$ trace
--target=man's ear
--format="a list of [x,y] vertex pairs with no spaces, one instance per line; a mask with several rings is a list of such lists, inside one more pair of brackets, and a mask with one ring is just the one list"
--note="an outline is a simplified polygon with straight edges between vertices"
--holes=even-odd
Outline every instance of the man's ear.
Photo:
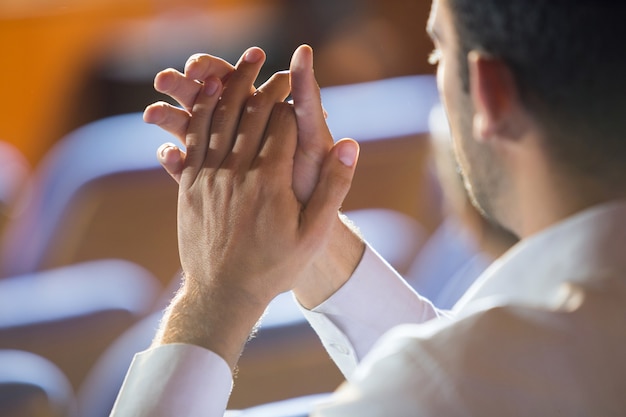
[[471,51],[468,56],[468,63],[470,82],[470,93],[474,108],[473,133],[476,140],[485,141],[495,138],[515,138],[519,133],[518,119],[516,113],[521,110],[517,85],[510,69],[502,60],[491,57],[476,51]]

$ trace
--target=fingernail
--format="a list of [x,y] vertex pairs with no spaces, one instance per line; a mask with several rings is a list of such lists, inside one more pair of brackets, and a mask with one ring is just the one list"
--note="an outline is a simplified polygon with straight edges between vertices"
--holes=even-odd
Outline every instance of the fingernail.
[[176,146],[170,143],[164,143],[166,144],[162,144],[158,149],[158,154],[161,159],[165,159],[165,156],[167,152],[171,149],[175,149],[177,147]]
[[161,92],[165,92],[169,91],[174,83],[174,80],[170,71],[168,70],[164,70],[157,74],[155,77],[153,85],[156,90]]
[[338,150],[338,155],[339,159],[344,165],[348,167],[352,167],[356,162],[358,151],[358,146],[354,142],[348,141],[341,144]]
[[204,90],[205,94],[209,96],[213,96],[217,91],[219,87],[219,82],[215,79],[210,79],[206,81],[205,80]]
[[255,63],[261,60],[263,56],[262,51],[256,48],[251,48],[244,56],[244,61],[248,63]]
[[[310,46],[306,45],[302,45],[297,48],[292,57],[291,68],[293,69],[302,70],[306,69],[310,67],[310,62],[307,62],[303,54],[310,52]],[[307,52],[304,51],[307,50]]]
[[190,56],[186,62],[184,67],[185,73],[186,71],[187,73],[188,67],[197,62],[198,62],[199,54],[193,54],[195,55]]

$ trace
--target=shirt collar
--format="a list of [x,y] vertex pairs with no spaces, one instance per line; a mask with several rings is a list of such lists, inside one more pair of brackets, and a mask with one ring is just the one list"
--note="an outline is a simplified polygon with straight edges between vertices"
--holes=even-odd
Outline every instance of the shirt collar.
[[554,309],[560,307],[565,302],[564,295],[568,285],[591,285],[606,278],[620,275],[626,278],[626,199],[592,207],[570,217],[539,233],[522,240],[496,261],[484,272],[457,303],[452,311],[458,312],[485,308],[485,304],[521,304]]

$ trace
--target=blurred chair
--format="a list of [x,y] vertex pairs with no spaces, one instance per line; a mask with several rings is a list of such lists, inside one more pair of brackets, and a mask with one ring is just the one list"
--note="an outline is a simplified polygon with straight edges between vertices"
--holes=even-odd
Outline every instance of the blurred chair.
[[141,112],[104,119],[84,126],[60,140],[48,154],[34,173],[31,196],[22,201],[23,212],[7,226],[2,244],[1,263],[3,276],[22,274],[89,260],[110,258],[125,259],[143,266],[165,283],[179,268],[176,234],[176,217],[177,185],[161,168],[156,158],[156,148],[173,137],[158,128],[143,122]]
[[75,410],[74,393],[69,382],[61,370],[48,360],[32,353],[18,350],[0,350],[0,415],[4,417],[73,417],[77,415]]
[[101,353],[125,330],[151,310],[160,288],[158,281],[147,270],[127,261],[117,260],[99,260],[45,271],[7,278],[0,280],[0,349],[14,349],[28,351],[46,358],[56,364],[68,378],[75,390]]
[[15,203],[20,194],[27,195],[27,180],[30,174],[30,167],[24,155],[14,146],[6,142],[0,141],[0,236],[1,236],[5,226],[16,213]]
[[135,353],[142,351],[148,348],[155,335],[162,314],[160,310],[147,316],[130,328],[114,341],[109,346],[97,360],[92,367],[77,391],[77,405],[80,417],[107,417],[110,413],[129,366]]

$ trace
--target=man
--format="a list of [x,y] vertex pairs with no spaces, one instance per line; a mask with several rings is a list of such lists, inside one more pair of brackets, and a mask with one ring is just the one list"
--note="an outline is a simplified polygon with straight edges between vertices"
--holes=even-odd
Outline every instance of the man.
[[[623,415],[625,409],[626,363],[624,323],[626,319],[626,163],[626,118],[621,116],[626,90],[622,75],[626,66],[619,44],[625,37],[624,6],[613,1],[509,0],[434,0],[428,28],[437,48],[439,90],[450,121],[457,159],[471,197],[484,213],[521,236],[521,242],[497,261],[453,308],[453,318],[436,318],[440,313],[412,291],[332,213],[347,190],[358,151],[351,140],[330,144],[312,77],[310,48],[297,49],[290,72],[296,125],[283,104],[268,112],[269,102],[283,97],[281,74],[247,102],[259,50],[251,49],[235,70],[213,62],[203,67],[220,79],[229,74],[219,105],[213,88],[220,82],[188,71],[167,87],[191,113],[164,107],[147,109],[146,118],[179,135],[186,131],[187,155],[169,147],[162,151],[163,164],[181,183],[179,207],[181,258],[187,281],[167,312],[153,348],[135,357],[113,415],[221,415],[227,400],[232,369],[250,331],[270,299],[280,291],[293,290],[306,315],[348,380],[329,401],[314,411],[315,416],[380,416]],[[184,78],[206,80],[196,102],[190,109],[198,84],[186,83]],[[269,120],[265,137],[258,133],[263,120]],[[289,149],[277,150],[278,139]],[[284,178],[291,168],[293,181]],[[214,107],[213,123],[207,122]]]

